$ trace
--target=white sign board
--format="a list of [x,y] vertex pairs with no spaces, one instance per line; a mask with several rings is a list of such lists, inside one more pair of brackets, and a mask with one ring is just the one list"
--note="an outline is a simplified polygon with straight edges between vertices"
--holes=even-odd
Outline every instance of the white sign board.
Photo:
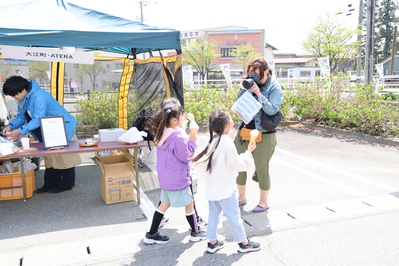
[[67,140],[65,125],[63,116],[55,116],[51,117],[41,117],[40,120],[42,134],[43,138],[44,148],[47,149],[61,148],[67,146],[68,146],[68,138]]
[[381,64],[376,64],[376,69],[379,76],[379,77],[383,77],[384,75],[384,73],[383,64],[379,63]]
[[18,59],[39,61],[60,62],[82,64],[94,64],[94,52],[87,52],[77,51],[63,50],[59,48],[46,48],[28,47],[6,46],[0,46],[3,58],[7,58]]

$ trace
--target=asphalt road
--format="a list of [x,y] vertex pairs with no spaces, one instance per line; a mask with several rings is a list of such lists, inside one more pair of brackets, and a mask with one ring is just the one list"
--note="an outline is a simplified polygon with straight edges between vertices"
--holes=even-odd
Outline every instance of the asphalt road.
[[[168,244],[147,246],[141,242],[145,232],[149,229],[152,211],[159,198],[159,189],[152,163],[141,169],[143,205],[139,206],[134,202],[105,205],[100,198],[98,170],[88,157],[85,166],[78,167],[77,185],[72,191],[63,193],[57,196],[48,194],[36,195],[26,202],[19,200],[0,202],[0,265],[13,265],[22,261],[22,265],[200,265],[208,264],[219,265],[399,265],[399,179],[398,148],[376,144],[304,128],[281,128],[278,133],[276,150],[271,162],[272,187],[269,198],[270,211],[262,213],[252,213],[252,209],[257,203],[259,191],[255,182],[248,182],[248,204],[241,209],[247,235],[262,244],[262,251],[248,254],[237,254],[237,245],[232,242],[227,222],[223,217],[219,231],[220,239],[226,240],[226,247],[215,254],[205,254],[206,242],[192,243],[188,242],[188,225],[182,208],[172,208],[166,213],[171,222],[160,231],[172,238]],[[200,215],[207,219],[207,205],[204,195],[204,175],[196,168],[195,173],[198,178],[198,192],[195,197]],[[200,134],[200,150],[206,142],[207,134]],[[43,179],[39,170],[35,179],[39,188]]]

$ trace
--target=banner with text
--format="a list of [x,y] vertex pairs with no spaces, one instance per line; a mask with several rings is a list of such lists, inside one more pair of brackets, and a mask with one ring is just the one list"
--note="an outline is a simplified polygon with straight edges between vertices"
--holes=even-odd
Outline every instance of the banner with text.
[[193,86],[193,72],[191,66],[184,66],[182,67],[183,77],[183,82],[190,86],[190,87]]
[[220,67],[225,78],[227,82],[228,86],[232,87],[232,82],[230,73],[230,69],[229,64],[220,64]]
[[273,60],[272,60],[268,62],[268,66],[270,70],[271,68],[272,72],[272,77],[275,77],[275,65]]
[[326,78],[330,78],[330,71],[329,58],[327,57],[320,57],[322,58],[317,58],[318,62],[319,63],[322,76]]
[[379,63],[381,64],[376,64],[376,69],[379,76],[379,77],[383,77],[384,75],[384,73],[383,64]]
[[39,61],[60,62],[68,63],[85,64],[94,64],[94,52],[71,51],[66,49],[64,50],[57,48],[45,48],[27,47],[5,46],[0,46],[3,58],[7,58],[18,59]]

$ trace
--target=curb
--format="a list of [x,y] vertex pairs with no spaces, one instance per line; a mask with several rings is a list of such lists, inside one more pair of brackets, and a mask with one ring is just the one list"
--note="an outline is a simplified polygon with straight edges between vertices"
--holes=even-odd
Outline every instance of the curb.
[[354,132],[346,130],[328,127],[318,125],[311,123],[302,122],[301,124],[311,129],[314,129],[326,132],[327,133],[331,133],[341,135],[352,138],[360,140],[374,143],[379,144],[391,146],[399,148],[399,139],[391,139],[380,137],[373,136],[366,134],[358,132]]

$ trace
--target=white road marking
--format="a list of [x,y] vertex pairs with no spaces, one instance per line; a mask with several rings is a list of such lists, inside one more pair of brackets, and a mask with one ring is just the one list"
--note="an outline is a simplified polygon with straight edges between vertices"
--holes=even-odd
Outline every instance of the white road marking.
[[273,158],[273,162],[274,161],[294,170],[307,176],[311,177],[335,187],[350,193],[354,195],[361,196],[363,196],[368,195],[367,194],[356,189],[347,186],[340,183],[324,177],[320,175],[289,163],[287,163],[287,161],[276,158]]
[[[398,191],[398,188],[388,185],[380,183],[366,177],[361,176],[342,169],[335,167],[331,165],[320,162],[288,151],[278,148],[275,149],[275,150],[282,153],[287,155],[313,164],[324,168],[333,171],[337,173],[357,180],[361,182],[376,186],[383,189],[388,191],[389,192],[394,192]],[[273,159],[274,161],[274,156]]]

